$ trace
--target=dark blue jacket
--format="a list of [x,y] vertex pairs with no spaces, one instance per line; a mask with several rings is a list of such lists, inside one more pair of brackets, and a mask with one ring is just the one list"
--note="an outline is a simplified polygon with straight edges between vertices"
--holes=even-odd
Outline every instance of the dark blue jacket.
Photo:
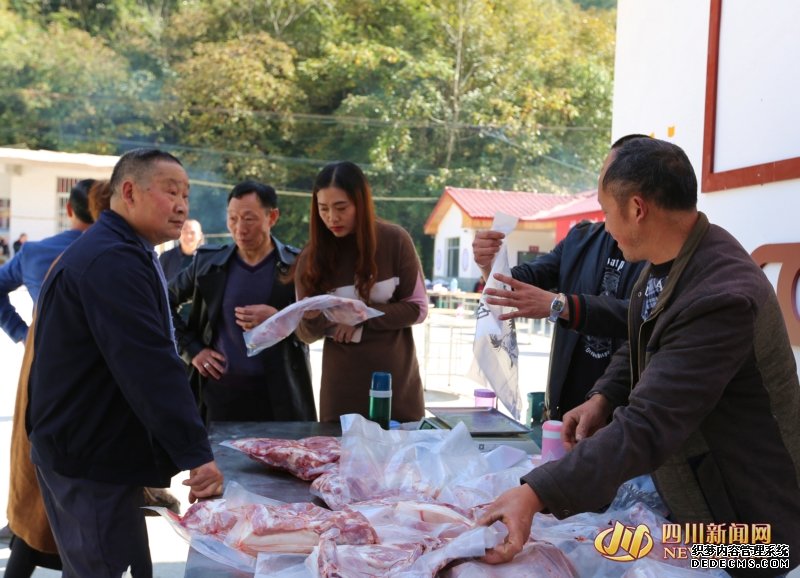
[[[552,251],[529,262],[512,268],[512,277],[541,288],[575,296],[570,302],[570,323],[560,319],[555,329],[551,351],[547,395],[547,406],[553,419],[560,419],[559,404],[564,384],[580,333],[613,338],[613,350],[617,349],[627,341],[627,305],[631,290],[641,271],[643,263],[626,263],[621,273],[616,299],[599,295],[607,258],[616,247],[616,241],[606,232],[604,223],[584,223],[574,226],[567,235]],[[586,384],[588,390],[593,384]]]
[[97,222],[65,251],[42,286],[37,312],[34,355],[29,382],[29,401],[26,424],[32,445],[32,462],[66,476],[128,485],[167,486],[175,473],[197,467],[213,459],[207,436],[191,394],[184,367],[170,334],[167,297],[146,244],[118,214],[106,210]]
[[25,340],[28,328],[27,324],[12,305],[9,299],[9,293],[24,285],[32,300],[36,302],[44,278],[53,261],[73,242],[80,236],[81,230],[71,229],[38,241],[30,241],[23,244],[11,260],[0,267],[0,326],[16,343]]

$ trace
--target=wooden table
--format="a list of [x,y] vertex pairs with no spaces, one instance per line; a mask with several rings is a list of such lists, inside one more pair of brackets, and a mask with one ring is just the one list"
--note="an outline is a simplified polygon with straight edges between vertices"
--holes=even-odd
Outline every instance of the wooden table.
[[[247,490],[270,498],[286,502],[305,502],[312,501],[324,507],[324,503],[309,493],[310,483],[300,480],[289,474],[273,470],[253,460],[240,451],[218,445],[223,441],[250,437],[266,437],[286,439],[297,439],[318,435],[341,436],[341,429],[339,423],[299,422],[216,422],[211,424],[209,437],[217,464],[225,476],[225,482],[236,481]],[[213,561],[190,548],[185,570],[185,578],[252,578],[252,574],[243,573]]]

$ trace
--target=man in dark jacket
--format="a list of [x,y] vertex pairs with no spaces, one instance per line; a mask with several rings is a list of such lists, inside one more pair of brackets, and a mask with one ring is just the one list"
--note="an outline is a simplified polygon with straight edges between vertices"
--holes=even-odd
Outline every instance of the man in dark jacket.
[[[280,242],[270,234],[279,217],[276,192],[271,186],[252,181],[246,181],[235,186],[228,197],[227,225],[235,243],[219,247],[201,247],[189,268],[182,271],[170,284],[170,302],[179,345],[186,361],[191,364],[192,383],[207,421],[301,421],[316,420],[307,346],[292,336],[252,357],[248,357],[243,334],[295,301],[295,289],[289,271],[299,251]],[[177,308],[189,299],[193,304],[187,323],[177,314]]]
[[[607,233],[604,223],[582,222],[572,228],[564,239],[549,253],[511,269],[511,278],[499,276],[499,280],[510,286],[511,291],[487,289],[487,303],[511,307],[516,310],[500,318],[548,318],[556,324],[552,341],[546,399],[548,419],[561,419],[566,412],[584,402],[585,396],[605,370],[613,354],[628,338],[626,316],[627,304],[632,288],[644,264],[627,262],[612,236]],[[477,232],[473,245],[473,255],[485,278],[490,274],[492,263],[503,239],[503,233],[491,231]],[[610,154],[627,140],[642,135],[630,135],[620,139],[612,145]],[[596,303],[606,303],[607,307],[596,307]]]
[[599,201],[606,215],[606,225],[627,259],[649,261],[631,296],[628,321],[632,340],[616,353],[607,371],[591,391],[586,402],[566,415],[561,439],[573,449],[563,459],[540,466],[523,477],[524,484],[502,495],[489,507],[483,523],[503,519],[510,531],[506,542],[486,556],[490,562],[506,561],[518,552],[529,536],[533,515],[546,508],[559,519],[607,504],[622,481],[650,471],[674,521],[713,524],[719,529],[734,525],[770,525],[770,543],[786,545],[787,567],[770,569],[759,565],[767,559],[740,557],[743,566],[726,568],[733,576],[775,576],[800,563],[800,388],[793,351],[773,287],[751,257],[731,235],[697,211],[697,182],[692,166],[682,149],[669,142],[639,137],[624,144],[606,164],[600,179]]
[[154,149],[138,149],[121,156],[111,176],[111,209],[67,248],[48,274],[37,303],[26,423],[42,494],[67,577],[119,576],[130,566],[135,577],[153,575],[143,511],[143,486],[165,487],[180,470],[189,470],[189,501],[220,493],[223,479],[214,461],[206,432],[192,398],[184,369],[173,340],[165,282],[153,246],[177,238],[187,214],[189,185],[185,171],[176,157]]
[[192,219],[187,219],[182,229],[178,244],[174,247],[162,253],[159,257],[160,262],[166,278],[168,282],[175,278],[182,270],[189,266],[197,249],[203,242],[203,235],[201,225],[199,221]]

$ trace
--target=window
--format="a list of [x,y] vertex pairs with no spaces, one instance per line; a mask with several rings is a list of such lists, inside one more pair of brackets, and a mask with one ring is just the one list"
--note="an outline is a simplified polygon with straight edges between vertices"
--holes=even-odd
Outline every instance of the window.
[[10,199],[0,198],[0,232],[4,233],[8,233],[10,226]]
[[519,265],[532,261],[541,256],[545,254],[541,252],[519,251],[517,254],[517,265]]
[[459,260],[460,240],[457,236],[456,238],[447,238],[447,278],[457,278],[459,274]]

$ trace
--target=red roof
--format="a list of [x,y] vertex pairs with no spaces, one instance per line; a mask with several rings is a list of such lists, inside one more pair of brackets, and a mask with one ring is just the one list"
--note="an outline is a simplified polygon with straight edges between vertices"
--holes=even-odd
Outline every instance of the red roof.
[[531,220],[552,220],[579,215],[601,212],[603,211],[597,199],[597,190],[591,190],[572,195],[572,197],[561,204],[528,217]]
[[446,187],[445,194],[449,194],[460,208],[470,217],[474,219],[493,219],[496,212],[502,212],[522,219],[564,203],[566,199],[565,195],[546,194],[530,192],[456,188]]
[[570,196],[528,192],[473,189],[446,187],[442,195],[426,221],[424,228],[426,234],[435,234],[442,219],[453,204],[457,205],[463,214],[465,220],[477,226],[479,221],[485,221],[481,226],[488,226],[498,211],[517,217],[522,221],[531,221],[535,215],[543,211],[549,210],[570,200]]

